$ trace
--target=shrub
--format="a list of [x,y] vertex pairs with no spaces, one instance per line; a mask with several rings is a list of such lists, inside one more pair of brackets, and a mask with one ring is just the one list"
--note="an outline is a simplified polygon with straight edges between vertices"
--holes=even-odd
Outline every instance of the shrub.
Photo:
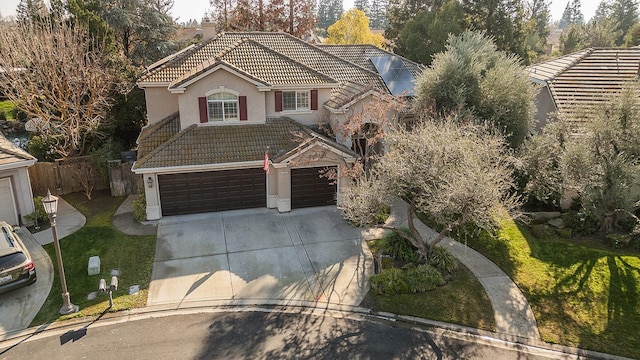
[[38,196],[33,199],[35,211],[30,214],[24,216],[29,221],[35,222],[37,220],[38,223],[41,224],[49,221],[48,216],[44,210],[44,206],[42,202],[42,196]]
[[631,237],[629,235],[621,234],[609,234],[605,236],[605,242],[608,247],[614,249],[621,249],[629,246],[631,241]]
[[438,270],[432,266],[427,264],[423,264],[411,269],[406,272],[406,280],[408,284],[409,292],[413,293],[424,292],[432,290],[439,286],[443,285],[444,283],[442,276]]
[[384,270],[379,274],[373,275],[370,280],[371,286],[377,294],[387,294],[391,295],[407,293],[409,289],[405,272],[397,268],[389,268]]
[[132,210],[134,218],[138,221],[142,221],[146,220],[146,202],[145,193],[143,188],[139,188],[137,193],[137,197],[133,200],[132,205]]
[[441,246],[435,246],[431,253],[429,257],[429,264],[442,272],[446,272],[451,273],[458,268],[458,261],[449,253],[447,249]]
[[377,224],[384,224],[388,218],[390,214],[391,210],[389,206],[385,204],[382,207],[379,211],[375,216],[376,225]]
[[[398,260],[409,262],[414,262],[418,260],[418,256],[416,250],[410,242],[402,237],[395,233],[391,232],[383,237],[382,242],[381,249],[382,253],[390,256]],[[400,230],[408,234],[410,233],[408,229],[404,228]]]
[[584,235],[588,235],[596,233],[599,229],[599,225],[597,221],[593,215],[580,213],[575,211],[569,211],[568,213],[564,214],[562,218],[566,226],[570,228],[577,234]]

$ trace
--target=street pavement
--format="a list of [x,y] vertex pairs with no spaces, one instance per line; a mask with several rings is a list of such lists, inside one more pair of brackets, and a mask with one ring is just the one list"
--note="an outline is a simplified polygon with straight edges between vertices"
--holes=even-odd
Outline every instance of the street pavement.
[[273,209],[264,208],[167,217],[160,220],[148,302],[150,306],[165,305],[169,308],[192,306],[194,302],[210,305],[249,304],[300,304],[333,303],[358,306],[368,291],[368,279],[373,271],[371,254],[360,231],[342,219],[335,206],[292,210],[288,213],[280,213]]
[[617,359],[610,356],[569,348],[516,343],[494,339],[481,333],[477,334],[390,322],[377,318],[350,313],[304,309],[290,309],[286,311],[267,309],[243,309],[239,311],[219,312],[175,313],[160,317],[155,314],[142,314],[111,318],[43,332],[30,337],[0,344],[0,359],[110,359],[127,358],[160,360],[165,359],[488,359],[492,360],[513,359]]

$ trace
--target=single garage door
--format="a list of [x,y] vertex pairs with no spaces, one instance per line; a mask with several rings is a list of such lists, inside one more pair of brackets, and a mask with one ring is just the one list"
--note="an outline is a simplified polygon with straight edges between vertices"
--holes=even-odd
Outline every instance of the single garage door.
[[18,225],[17,213],[14,199],[12,186],[10,178],[2,178],[0,181],[0,220],[5,221],[11,225]]
[[317,167],[315,168],[303,168],[291,170],[291,204],[292,208],[298,208],[319,206],[336,205],[336,193],[337,187],[335,180],[329,179],[320,175],[320,171],[328,167]]
[[161,207],[163,216],[232,210],[237,209],[266,207],[266,176],[261,167],[254,169],[246,169],[159,175],[158,177]]

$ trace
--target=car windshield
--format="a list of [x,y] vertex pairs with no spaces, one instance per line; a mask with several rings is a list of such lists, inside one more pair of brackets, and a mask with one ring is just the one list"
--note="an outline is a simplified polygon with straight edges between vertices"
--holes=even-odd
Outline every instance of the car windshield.
[[19,265],[25,261],[27,259],[24,253],[20,252],[19,252],[11,254],[0,257],[0,271],[4,271],[11,268]]

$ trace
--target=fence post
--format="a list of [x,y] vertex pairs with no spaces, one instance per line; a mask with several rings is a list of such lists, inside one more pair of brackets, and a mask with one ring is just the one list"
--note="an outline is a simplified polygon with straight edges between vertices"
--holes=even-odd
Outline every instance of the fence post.
[[127,195],[126,193],[121,164],[121,160],[108,160],[109,180],[111,192],[111,197],[121,197]]

